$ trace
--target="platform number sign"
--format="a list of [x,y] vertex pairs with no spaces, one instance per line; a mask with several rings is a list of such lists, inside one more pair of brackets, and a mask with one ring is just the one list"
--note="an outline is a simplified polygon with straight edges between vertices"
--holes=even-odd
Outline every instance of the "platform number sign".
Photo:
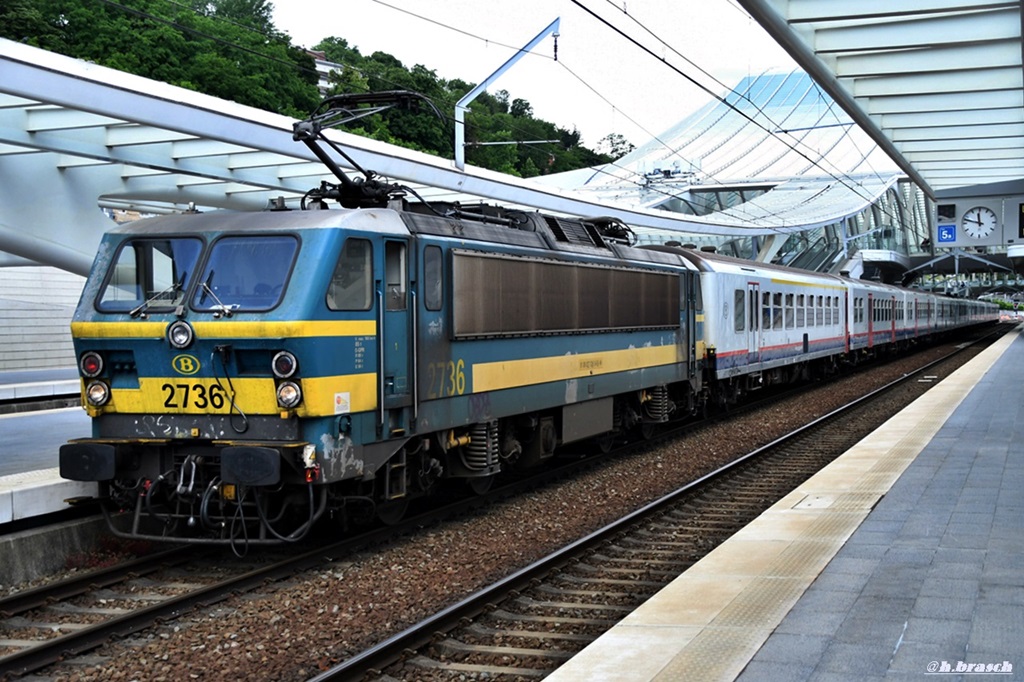
[[937,206],[936,241],[938,244],[955,242],[957,237],[956,222],[956,204],[941,204]]
[[1018,211],[1018,237],[1024,239],[1024,203],[1020,203]]

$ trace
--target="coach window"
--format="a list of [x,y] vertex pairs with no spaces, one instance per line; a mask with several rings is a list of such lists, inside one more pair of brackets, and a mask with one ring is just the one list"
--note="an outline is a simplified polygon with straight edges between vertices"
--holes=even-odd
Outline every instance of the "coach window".
[[734,292],[734,304],[733,308],[734,324],[734,332],[743,332],[745,328],[744,318],[745,312],[745,291],[737,288]]
[[794,328],[795,324],[794,298],[794,294],[790,293],[785,295],[785,326],[788,330]]
[[443,280],[442,253],[440,248],[436,246],[427,246],[424,252],[424,304],[427,310],[436,311],[441,310],[443,297]]
[[372,297],[372,247],[369,240],[350,238],[345,243],[331,279],[326,299],[328,308],[332,310],[367,310],[371,307]]
[[771,330],[771,294],[768,292],[762,292],[762,323],[761,328],[764,330]]
[[783,325],[783,297],[781,293],[773,293],[773,329],[781,329]]
[[796,327],[801,328],[805,326],[805,294],[799,294],[796,298]]

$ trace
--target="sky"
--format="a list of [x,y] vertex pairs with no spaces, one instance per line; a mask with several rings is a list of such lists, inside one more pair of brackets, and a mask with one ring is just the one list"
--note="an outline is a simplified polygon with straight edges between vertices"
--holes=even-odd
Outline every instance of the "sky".
[[555,61],[555,38],[547,37],[488,88],[489,93],[507,89],[511,101],[519,97],[530,102],[535,116],[569,130],[578,129],[584,144],[594,149],[607,134],[618,133],[637,146],[661,133],[710,100],[710,96],[686,76],[720,95],[745,77],[797,68],[783,49],[732,0],[276,0],[273,23],[299,46],[312,47],[326,37],[341,37],[365,55],[380,51],[392,54],[408,68],[419,63],[443,78],[480,83],[557,18],[561,20]]

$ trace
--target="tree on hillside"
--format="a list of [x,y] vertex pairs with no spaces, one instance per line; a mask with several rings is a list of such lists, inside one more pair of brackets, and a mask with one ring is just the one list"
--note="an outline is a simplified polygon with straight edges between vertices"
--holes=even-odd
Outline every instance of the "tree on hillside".
[[0,6],[0,32],[1,36],[81,59],[266,110],[304,117],[318,102],[316,65],[304,51],[292,46],[286,36],[274,30],[269,16],[273,6],[263,0],[212,0],[190,4],[169,3],[164,0],[123,0],[117,4],[83,0],[4,0]]
[[616,133],[611,133],[600,140],[598,144],[598,150],[615,159],[621,158],[633,150],[636,147],[626,139],[623,135]]

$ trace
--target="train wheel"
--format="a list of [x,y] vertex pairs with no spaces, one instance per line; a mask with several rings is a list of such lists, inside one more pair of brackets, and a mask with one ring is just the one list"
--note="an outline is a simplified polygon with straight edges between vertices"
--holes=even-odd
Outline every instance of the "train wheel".
[[653,423],[643,423],[640,428],[640,434],[643,440],[650,440],[655,437],[658,430],[658,425]]
[[376,505],[376,516],[382,523],[389,526],[399,523],[404,517],[407,511],[409,504],[408,498],[404,497],[398,499],[387,501]]
[[612,432],[607,433],[594,438],[595,443],[602,454],[607,454],[613,447],[615,438]]
[[483,477],[474,477],[466,479],[468,486],[473,493],[477,495],[484,495],[490,490],[496,477],[495,474]]

